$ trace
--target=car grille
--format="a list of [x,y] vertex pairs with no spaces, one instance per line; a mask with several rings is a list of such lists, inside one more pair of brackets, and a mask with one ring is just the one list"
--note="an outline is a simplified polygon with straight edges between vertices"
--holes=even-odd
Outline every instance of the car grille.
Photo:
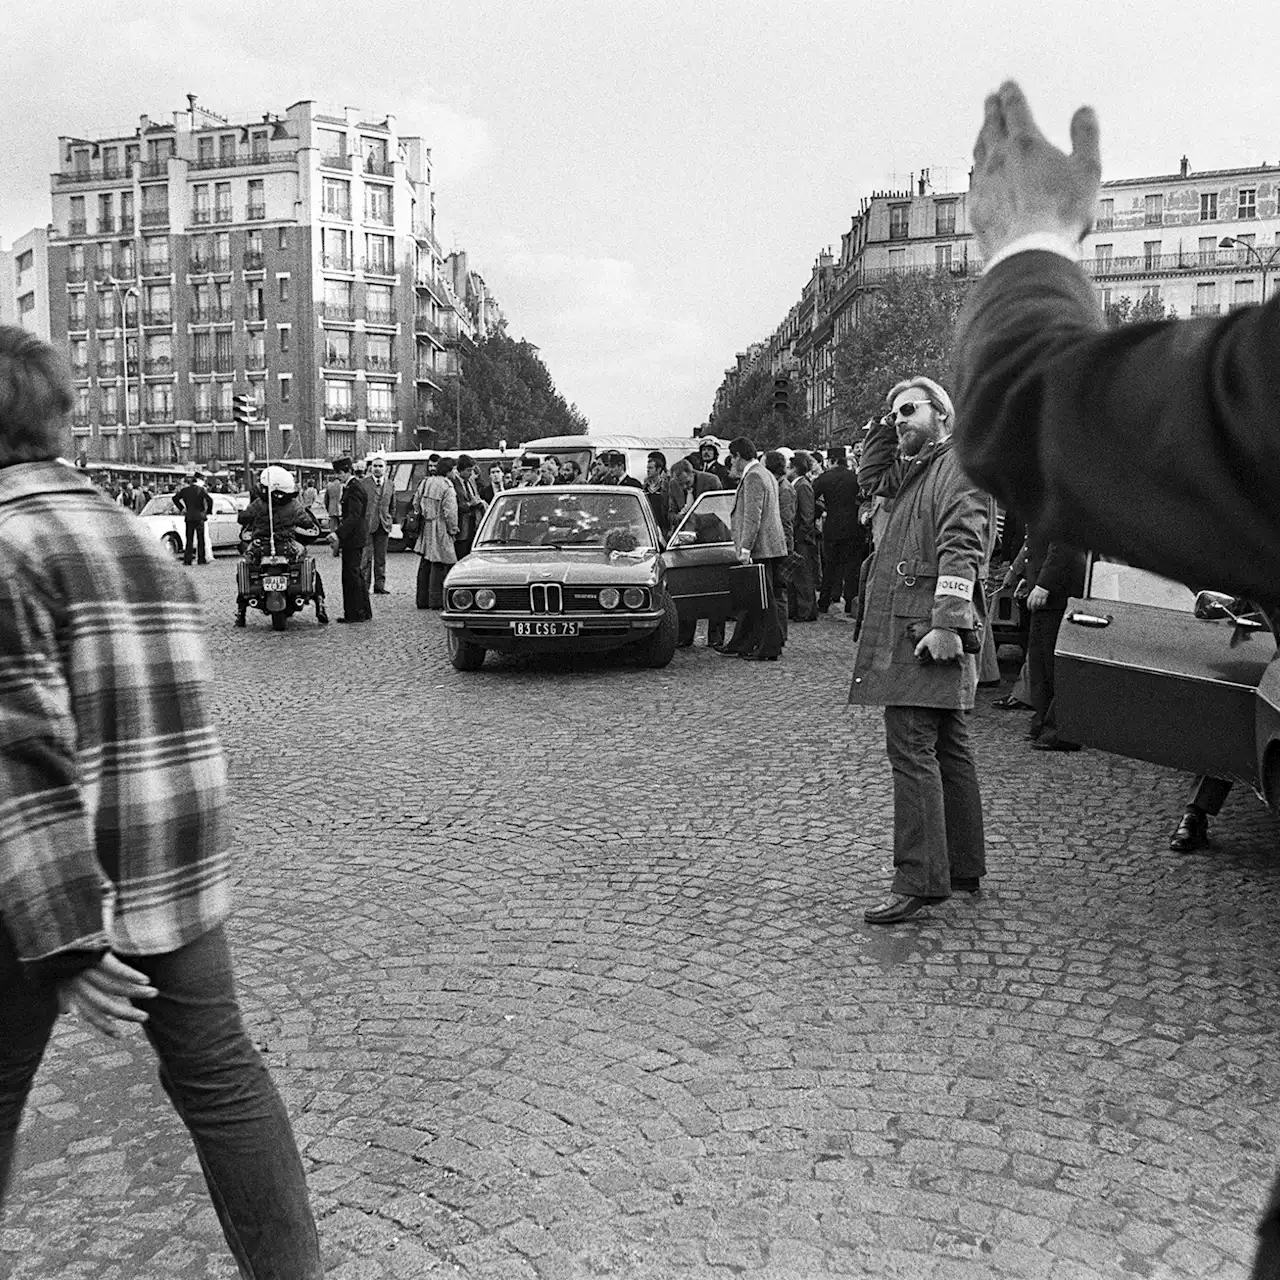
[[[555,583],[535,583],[525,587],[505,586],[494,588],[496,599],[495,612],[528,612],[534,614],[585,613],[633,613],[620,605],[617,610],[604,610],[597,599],[602,586],[565,586]],[[650,593],[646,590],[645,609],[650,605]]]

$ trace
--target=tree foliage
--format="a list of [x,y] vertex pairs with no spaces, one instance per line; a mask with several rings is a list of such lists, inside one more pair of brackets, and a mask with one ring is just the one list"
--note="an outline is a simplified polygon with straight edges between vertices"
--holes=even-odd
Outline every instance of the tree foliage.
[[809,426],[805,412],[803,388],[798,379],[790,379],[785,409],[778,411],[775,400],[775,377],[770,369],[757,368],[739,380],[718,413],[713,407],[708,426],[709,433],[723,439],[747,436],[762,450],[779,445],[798,446],[809,443]]
[[1177,317],[1176,308],[1166,306],[1165,302],[1158,295],[1146,294],[1135,304],[1129,295],[1123,295],[1104,308],[1104,317],[1109,328],[1116,328],[1126,324],[1156,322]]
[[886,393],[902,378],[921,375],[935,379],[946,386],[950,378],[956,323],[969,281],[944,271],[928,274],[892,276],[864,302],[863,315],[838,343],[834,355],[835,397],[837,410],[843,420],[858,426],[883,412]]
[[504,439],[509,446],[545,436],[585,434],[588,426],[586,417],[557,392],[552,378],[534,346],[523,339],[514,340],[501,325],[493,334],[465,349],[461,359],[461,378],[447,378],[418,423],[430,448],[441,450],[491,448]]

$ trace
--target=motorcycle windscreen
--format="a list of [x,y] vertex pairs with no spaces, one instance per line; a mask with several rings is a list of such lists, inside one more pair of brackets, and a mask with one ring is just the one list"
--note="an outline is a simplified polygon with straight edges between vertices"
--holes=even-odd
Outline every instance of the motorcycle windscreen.
[[1112,599],[1070,600],[1055,650],[1055,707],[1060,736],[1102,750],[1194,773],[1235,779],[1253,786],[1257,783],[1255,726],[1258,683],[1276,645],[1267,632],[1251,633],[1232,648],[1232,623],[1197,618],[1190,612]]

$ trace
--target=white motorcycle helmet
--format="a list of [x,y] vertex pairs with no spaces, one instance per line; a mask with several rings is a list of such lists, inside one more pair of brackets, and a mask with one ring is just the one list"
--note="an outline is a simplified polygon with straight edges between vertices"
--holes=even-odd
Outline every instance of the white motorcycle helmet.
[[275,500],[284,500],[297,494],[297,483],[293,473],[286,468],[272,465],[264,468],[260,474],[259,481],[262,490],[270,492]]

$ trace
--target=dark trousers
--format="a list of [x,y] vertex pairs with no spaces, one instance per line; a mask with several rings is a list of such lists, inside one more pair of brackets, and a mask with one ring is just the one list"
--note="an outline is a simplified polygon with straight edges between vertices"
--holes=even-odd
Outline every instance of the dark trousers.
[[1064,615],[1064,610],[1041,610],[1031,612],[1028,636],[1027,655],[1029,698],[1035,712],[1030,727],[1032,731],[1056,736],[1054,661],[1056,642]]
[[372,618],[372,606],[361,568],[366,545],[343,545],[341,549],[341,580],[343,599],[343,616],[351,620],[362,620]]
[[206,530],[206,521],[202,519],[197,520],[185,519],[185,535],[184,564],[191,564],[194,556],[198,555],[198,562],[203,564],[208,562],[208,542]]
[[460,560],[470,553],[475,534],[471,534],[466,537],[455,540],[454,547],[456,559]]
[[818,575],[818,551],[816,543],[797,544],[792,564],[791,578],[788,591],[788,614],[791,619],[804,622],[817,618],[816,590]]
[[444,606],[444,580],[452,566],[441,562],[434,562],[421,558],[419,564],[416,583],[416,604],[418,609],[427,609],[442,610]]
[[817,607],[819,611],[825,611],[834,600],[843,598],[845,611],[851,613],[855,611],[858,594],[858,578],[864,550],[864,540],[861,536],[855,535],[847,538],[835,539],[829,537],[824,540],[824,564]]
[[1188,801],[1188,807],[1195,807],[1208,816],[1217,816],[1232,787],[1232,781],[1207,775],[1199,776],[1193,785],[1192,794]]
[[[121,959],[148,976],[160,994],[144,1003],[149,1017],[143,1028],[159,1060],[161,1084],[193,1140],[216,1213],[242,1275],[250,1280],[318,1280],[322,1275],[317,1236],[301,1164],[287,1112],[240,1018],[226,938],[220,926],[175,952]],[[8,1186],[21,1113],[58,1015],[57,992],[30,984],[22,972],[7,933],[0,927],[0,1186],[0,1202]]]
[[894,789],[894,894],[942,898],[950,896],[950,877],[982,876],[986,870],[981,794],[969,743],[967,713],[960,710],[907,706],[887,706],[884,710],[887,755],[892,769]]
[[757,652],[766,657],[775,657],[780,655],[785,639],[781,617],[785,611],[785,585],[783,581],[784,560],[780,558],[762,558],[752,562],[765,565],[766,604],[762,609],[756,604],[744,614],[738,615],[733,638],[726,647],[735,652]]

